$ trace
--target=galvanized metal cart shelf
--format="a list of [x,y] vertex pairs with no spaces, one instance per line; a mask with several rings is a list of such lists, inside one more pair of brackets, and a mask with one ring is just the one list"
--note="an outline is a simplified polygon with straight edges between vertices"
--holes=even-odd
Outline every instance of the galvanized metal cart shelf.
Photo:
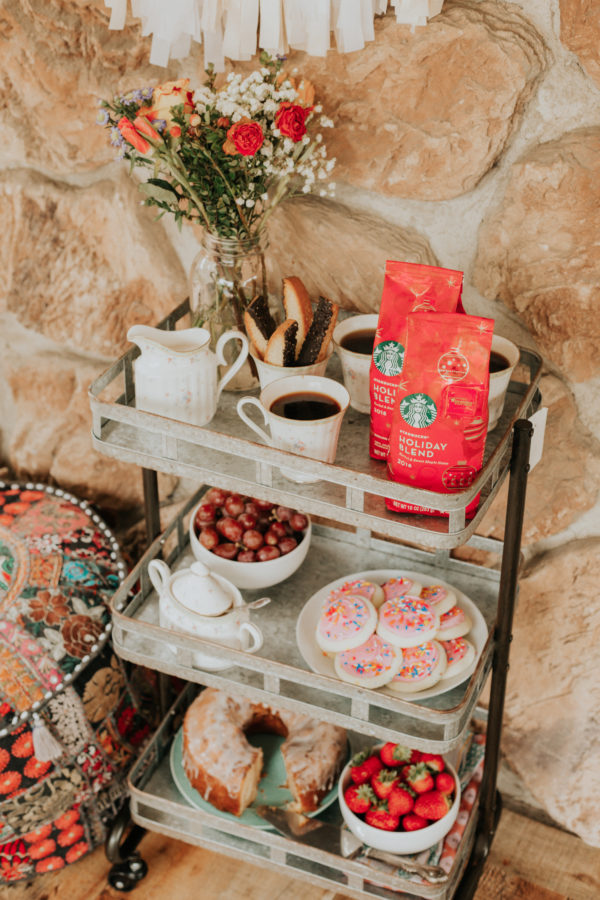
[[[516,593],[531,431],[528,418],[539,405],[540,356],[523,348],[516,379],[511,382],[501,422],[488,437],[483,469],[469,490],[456,494],[438,494],[388,482],[383,465],[368,458],[368,417],[348,410],[344,419],[334,466],[294,456],[294,467],[321,478],[317,484],[294,484],[278,472],[291,459],[288,454],[241,437],[235,394],[223,394],[214,420],[204,429],[136,409],[132,362],[140,351],[133,347],[92,384],[93,444],[101,453],[142,466],[149,549],[113,598],[113,638],[116,652],[123,658],[199,684],[211,685],[290,708],[319,714],[363,737],[407,742],[419,749],[447,752],[461,744],[487,676],[492,671],[485,769],[477,813],[463,842],[449,882],[442,888],[419,888],[418,897],[471,897],[491,842],[500,808],[496,780],[510,638]],[[447,693],[421,701],[410,701],[348,685],[335,678],[313,672],[304,661],[295,642],[295,621],[305,601],[320,587],[348,572],[390,567],[432,573],[456,586],[477,604],[488,624],[489,636],[471,679]],[[169,632],[168,643],[158,623],[158,600],[147,578],[147,562],[159,554],[173,567],[188,565],[192,558],[188,543],[187,516],[204,489],[194,496],[164,534],[159,536],[157,470],[198,478],[198,482],[271,499],[339,524],[340,528],[316,524],[309,555],[298,573],[282,585],[260,592],[244,592],[247,599],[267,593],[273,603],[254,614],[266,638],[259,655],[224,648],[194,637]],[[175,714],[172,709],[129,779],[133,819],[137,824],[261,864],[280,867],[320,885],[358,898],[414,896],[415,886],[393,884],[394,890],[372,884],[361,864],[314,851],[270,832],[266,836],[238,823],[225,829],[222,820],[188,807],[170,780],[165,756]],[[477,527],[507,476],[509,480],[504,543],[476,536]],[[385,511],[384,496],[447,511],[449,517],[401,516]],[[498,554],[500,571],[453,558],[450,551],[462,545]],[[229,669],[211,673],[194,667],[193,649],[216,649],[233,664]],[[131,849],[112,835],[110,859],[123,862]],[[160,324],[170,330],[187,314],[187,302]],[[464,509],[480,491],[482,497],[476,517],[467,522]],[[327,374],[341,379],[334,360]]]

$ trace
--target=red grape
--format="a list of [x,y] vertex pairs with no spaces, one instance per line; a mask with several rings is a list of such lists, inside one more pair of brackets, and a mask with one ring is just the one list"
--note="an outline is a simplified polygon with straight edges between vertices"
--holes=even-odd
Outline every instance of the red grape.
[[226,513],[234,518],[237,517],[245,511],[245,500],[238,494],[230,494],[225,500],[223,505]]
[[216,510],[214,505],[209,503],[204,503],[199,506],[195,515],[195,525],[199,528],[203,525],[213,524],[216,517]]
[[257,523],[257,516],[251,513],[245,512],[237,516],[237,521],[239,521],[242,525],[245,530],[254,529]]
[[233,559],[237,556],[238,552],[238,547],[233,543],[226,543],[228,542],[217,545],[212,552],[213,552],[220,557],[227,559]]
[[238,553],[237,560],[239,562],[256,562],[256,555],[254,550],[247,549],[249,550],[242,550]]
[[308,518],[303,514],[299,513],[295,513],[290,520],[290,524],[294,531],[303,531],[307,528],[308,524]]
[[295,538],[286,536],[279,541],[278,546],[282,556],[290,552],[297,547],[298,543]]
[[264,533],[269,527],[271,523],[269,518],[263,515],[259,517],[256,524],[256,528],[260,531]]
[[242,542],[246,548],[256,550],[263,546],[264,541],[263,536],[258,530],[250,529],[244,532],[242,536]]
[[269,531],[275,534],[278,538],[282,538],[286,536],[286,526],[283,522],[275,521],[271,523]]
[[252,498],[252,502],[257,506],[259,510],[268,511],[272,509],[273,505],[271,501],[260,500],[256,498]]
[[200,544],[210,551],[219,544],[219,536],[215,528],[207,526],[200,531],[199,540]]
[[236,542],[240,540],[244,531],[242,524],[233,518],[225,516],[217,521],[216,526],[217,531],[225,538],[230,541]]
[[267,545],[276,546],[281,538],[273,531],[272,527],[265,532],[264,536],[264,540]]
[[245,512],[253,515],[258,516],[260,511],[258,507],[255,502],[251,501],[245,503]]
[[229,492],[219,488],[213,487],[206,494],[204,500],[216,506],[222,506],[229,494]]
[[278,558],[280,555],[280,550],[275,546],[262,546],[256,553],[257,559],[260,561],[266,561]]
[[275,514],[278,520],[282,522],[288,522],[292,516],[296,511],[287,507],[281,506],[277,506],[275,510]]

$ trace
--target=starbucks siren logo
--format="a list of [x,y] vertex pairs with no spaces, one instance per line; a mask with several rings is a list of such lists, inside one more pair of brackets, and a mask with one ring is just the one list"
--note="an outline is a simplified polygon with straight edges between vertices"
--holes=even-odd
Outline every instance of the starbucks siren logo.
[[402,371],[405,349],[400,343],[393,341],[383,341],[376,346],[373,352],[373,360],[376,367],[381,373],[387,376],[396,376]]
[[432,424],[435,420],[437,415],[437,408],[435,402],[427,394],[412,394],[405,397],[400,404],[400,410],[402,417],[407,424],[415,428],[425,428]]

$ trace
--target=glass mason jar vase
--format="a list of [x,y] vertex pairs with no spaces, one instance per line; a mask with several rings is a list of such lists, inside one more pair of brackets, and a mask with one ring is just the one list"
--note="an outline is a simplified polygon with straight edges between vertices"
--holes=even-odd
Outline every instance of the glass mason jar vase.
[[[237,328],[244,332],[243,313],[250,302],[259,294],[267,295],[267,285],[265,259],[266,239],[261,235],[238,239],[220,238],[204,232],[202,239],[202,246],[192,264],[189,277],[190,305],[193,325],[206,328],[211,334],[211,345],[213,350],[221,334],[232,328]],[[249,360],[238,374],[228,385],[228,390],[245,390],[258,384],[253,362]],[[233,344],[225,350],[233,355],[227,362],[232,362],[236,351]]]

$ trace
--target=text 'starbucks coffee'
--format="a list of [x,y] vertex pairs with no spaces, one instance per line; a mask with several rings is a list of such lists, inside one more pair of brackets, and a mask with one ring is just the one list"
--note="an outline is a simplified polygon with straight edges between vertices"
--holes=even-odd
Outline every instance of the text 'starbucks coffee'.
[[[408,314],[405,359],[394,410],[388,458],[388,478],[411,486],[443,493],[462,492],[473,483],[482,466],[488,421],[489,363],[494,321],[486,318],[449,313]],[[439,515],[448,514],[386,498],[386,506],[392,511]],[[477,495],[465,510],[468,518],[475,513],[479,500]]]
[[463,276],[462,272],[419,264],[395,261],[387,261],[386,266],[382,298],[374,344],[370,373],[370,391],[371,421],[369,451],[372,458],[385,460],[388,454],[391,425],[397,387],[403,369],[406,344],[406,330],[407,316],[412,313],[423,312],[463,312],[460,302]]

